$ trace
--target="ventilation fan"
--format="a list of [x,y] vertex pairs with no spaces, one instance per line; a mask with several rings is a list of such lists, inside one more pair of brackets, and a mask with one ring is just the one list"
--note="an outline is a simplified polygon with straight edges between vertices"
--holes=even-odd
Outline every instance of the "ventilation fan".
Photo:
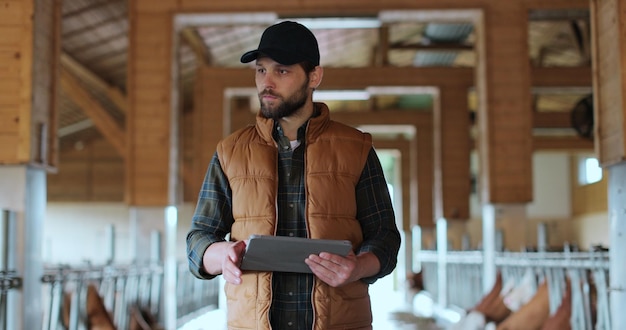
[[578,101],[577,103],[571,111],[571,125],[581,137],[593,139],[594,124],[593,103],[593,95],[591,94]]

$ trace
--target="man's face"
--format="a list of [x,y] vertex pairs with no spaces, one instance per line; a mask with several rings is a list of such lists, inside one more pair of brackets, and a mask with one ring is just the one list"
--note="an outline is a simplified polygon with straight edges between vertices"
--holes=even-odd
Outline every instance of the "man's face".
[[300,65],[283,65],[274,61],[267,57],[260,57],[256,63],[256,72],[255,79],[261,106],[261,112],[264,117],[268,118],[277,119],[291,116],[305,105],[309,97],[309,78]]

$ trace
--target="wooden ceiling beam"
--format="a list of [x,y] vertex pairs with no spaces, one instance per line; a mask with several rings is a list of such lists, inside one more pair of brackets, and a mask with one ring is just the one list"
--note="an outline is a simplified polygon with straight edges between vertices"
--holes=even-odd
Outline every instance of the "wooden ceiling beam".
[[60,80],[61,86],[67,95],[71,97],[74,102],[81,108],[103,135],[113,146],[121,157],[125,158],[126,154],[125,131],[104,108],[84,87],[79,80],[66,70],[64,68],[60,73]]
[[[494,1],[484,0],[441,0],[437,1],[427,0],[388,0],[384,1],[376,0],[346,0],[342,1],[332,0],[319,0],[285,1],[281,0],[257,1],[217,1],[195,0],[180,0],[174,5],[159,5],[168,10],[175,8],[183,12],[239,12],[272,11],[282,15],[300,16],[305,15],[354,15],[359,13],[363,15],[371,15],[376,12],[396,8],[403,10],[426,10],[430,9],[439,10],[470,9],[487,7]],[[521,4],[530,9],[568,9],[589,8],[589,0],[523,0]],[[155,10],[155,2],[151,1],[140,2],[140,9],[148,11]]]
[[63,68],[75,76],[101,90],[122,112],[126,113],[128,107],[126,95],[121,89],[116,86],[111,85],[99,76],[83,65],[66,53],[61,53],[61,64]]
[[571,128],[571,116],[570,112],[533,112],[533,128]]
[[407,50],[430,51],[471,51],[475,48],[472,45],[468,45],[460,43],[443,43],[421,44],[412,44],[394,43],[389,46],[389,49],[394,50]]
[[592,87],[592,68],[589,66],[584,66],[582,67],[531,67],[531,85],[534,87]]
[[[324,75],[320,89],[338,89],[364,88],[372,86],[430,86],[463,85],[470,87],[474,85],[474,69],[453,67],[446,68],[438,67],[374,67],[352,68],[328,68],[324,69]],[[531,68],[531,82],[533,87],[592,87],[591,67],[567,67],[563,68],[545,67],[544,68]],[[251,78],[251,68],[221,68],[211,67],[210,70],[214,70],[215,74],[229,80],[228,85],[234,87],[254,87]]]
[[384,111],[371,111],[354,113],[356,112],[333,112],[331,116],[333,120],[339,121],[351,126],[372,125],[384,126],[407,125],[412,125],[416,127],[432,127],[432,112],[418,112],[398,110],[386,110]]
[[181,30],[180,34],[183,42],[189,46],[195,55],[197,60],[205,65],[211,65],[213,61],[210,51],[206,44],[195,28],[186,28]]

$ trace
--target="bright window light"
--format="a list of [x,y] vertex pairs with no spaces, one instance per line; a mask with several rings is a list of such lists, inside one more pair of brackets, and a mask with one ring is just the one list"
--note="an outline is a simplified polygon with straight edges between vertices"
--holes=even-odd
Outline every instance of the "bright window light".
[[582,157],[579,162],[579,184],[584,185],[591,184],[602,180],[602,169],[599,165],[597,158],[591,157]]
[[353,100],[351,101],[365,100],[369,100],[370,96],[369,92],[362,90],[319,90],[314,92],[313,97],[313,101],[346,101]]
[[357,29],[378,28],[381,26],[381,22],[377,18],[359,17],[346,18],[344,17],[340,17],[336,18],[285,18],[285,20],[292,20],[300,23],[310,29]]

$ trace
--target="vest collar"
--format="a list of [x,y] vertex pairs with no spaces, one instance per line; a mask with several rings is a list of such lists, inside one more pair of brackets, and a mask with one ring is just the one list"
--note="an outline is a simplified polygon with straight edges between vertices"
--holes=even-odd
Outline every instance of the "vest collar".
[[[308,120],[306,138],[307,142],[313,141],[328,127],[330,120],[329,109],[326,104],[319,102],[314,102],[314,106],[316,109],[315,114]],[[274,126],[274,120],[263,117],[259,110],[256,117],[256,129],[261,138],[268,143],[274,144],[273,134]]]

